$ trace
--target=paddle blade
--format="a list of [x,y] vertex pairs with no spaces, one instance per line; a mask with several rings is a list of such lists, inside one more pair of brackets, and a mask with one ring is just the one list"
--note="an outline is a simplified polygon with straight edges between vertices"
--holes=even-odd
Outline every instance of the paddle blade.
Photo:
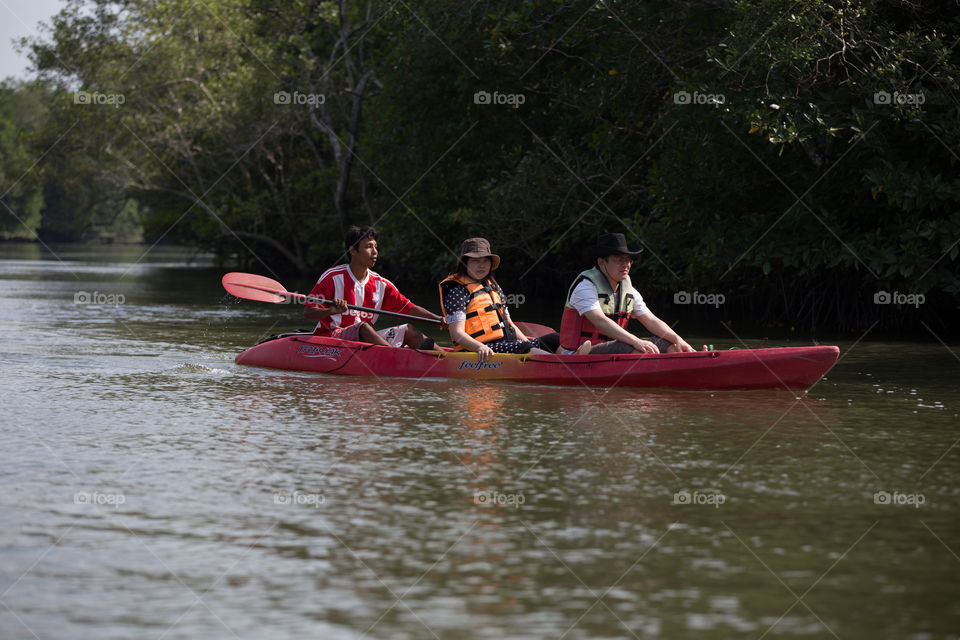
[[278,282],[269,278],[253,274],[238,272],[231,272],[223,276],[222,283],[227,292],[237,297],[249,300],[273,303],[282,303],[288,301],[287,293],[284,287]]
[[554,332],[555,330],[547,326],[539,324],[526,322],[515,322],[514,324],[519,328],[521,332],[529,338],[540,337]]

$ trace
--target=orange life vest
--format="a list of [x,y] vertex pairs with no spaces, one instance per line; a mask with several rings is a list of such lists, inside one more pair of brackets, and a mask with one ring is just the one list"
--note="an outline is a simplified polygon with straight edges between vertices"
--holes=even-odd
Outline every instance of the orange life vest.
[[[444,316],[448,314],[443,306],[444,284],[451,282],[459,284],[466,288],[470,296],[468,303],[465,310],[466,314],[464,329],[469,336],[481,343],[485,343],[502,339],[505,335],[504,329],[505,323],[502,299],[494,285],[483,285],[464,276],[450,275],[439,283],[441,306]],[[464,346],[457,344],[455,350],[466,350]]]

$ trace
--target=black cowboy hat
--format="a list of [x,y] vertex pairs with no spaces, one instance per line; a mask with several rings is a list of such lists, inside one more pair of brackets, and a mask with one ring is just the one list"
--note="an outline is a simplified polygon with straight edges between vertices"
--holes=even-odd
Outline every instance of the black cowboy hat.
[[632,249],[627,246],[624,234],[620,233],[609,233],[598,236],[596,245],[589,250],[589,254],[592,259],[609,256],[615,254],[637,255],[643,252],[643,246],[638,246]]

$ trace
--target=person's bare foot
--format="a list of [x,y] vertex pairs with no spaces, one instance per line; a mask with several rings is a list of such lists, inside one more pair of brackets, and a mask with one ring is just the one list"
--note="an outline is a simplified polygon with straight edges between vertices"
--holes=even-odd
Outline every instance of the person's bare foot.
[[592,349],[592,344],[590,340],[586,341],[577,349],[576,354],[581,355],[586,355],[590,353]]

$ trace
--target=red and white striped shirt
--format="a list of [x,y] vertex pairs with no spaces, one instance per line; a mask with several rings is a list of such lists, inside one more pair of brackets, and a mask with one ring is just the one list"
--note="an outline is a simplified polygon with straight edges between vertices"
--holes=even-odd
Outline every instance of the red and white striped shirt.
[[[311,291],[309,296],[332,300],[339,297],[349,304],[394,312],[405,313],[415,305],[410,300],[401,294],[392,282],[369,269],[366,279],[358,281],[351,270],[349,264],[343,264],[332,268],[323,273]],[[348,309],[345,313],[332,315],[319,321],[314,332],[315,335],[330,335],[334,330],[351,326],[357,322],[366,321],[374,325],[379,315],[374,313]],[[322,307],[314,303],[306,303],[311,306]]]

